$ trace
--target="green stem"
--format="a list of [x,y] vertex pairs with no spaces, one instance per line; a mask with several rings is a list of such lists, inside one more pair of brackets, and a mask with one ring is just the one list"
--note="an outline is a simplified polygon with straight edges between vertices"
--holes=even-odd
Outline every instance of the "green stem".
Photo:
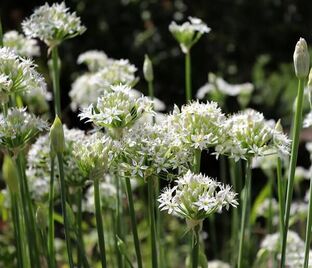
[[82,262],[82,256],[85,255],[84,246],[83,236],[82,227],[82,188],[80,187],[78,188],[77,199],[77,233],[78,245],[80,245],[82,248],[81,247],[82,252],[80,252],[79,246],[78,247],[78,253],[79,251],[78,257],[77,268],[81,268]]
[[247,159],[245,177],[245,185],[243,191],[243,196],[242,201],[243,199],[242,216],[240,230],[239,253],[238,251],[238,268],[242,268],[243,266],[243,252],[245,240],[245,232],[247,221],[248,206],[250,197],[250,193],[251,183],[251,159]]
[[118,241],[117,237],[116,224],[116,216],[113,210],[111,212],[111,219],[113,234],[114,245],[114,249],[116,256],[117,266],[118,268],[122,268],[122,261],[119,254]]
[[151,177],[147,179],[148,189],[148,205],[149,209],[150,227],[151,249],[152,255],[152,268],[157,268],[158,266],[158,262],[157,243],[156,227],[155,222],[155,198],[154,191],[153,178]]
[[192,100],[192,94],[191,77],[191,62],[190,51],[188,51],[185,55],[185,82],[186,98],[186,102],[190,102],[188,101]]
[[26,180],[25,170],[23,162],[23,158],[20,152],[17,156],[16,162],[18,173],[20,184],[21,195],[22,199],[22,203],[26,228],[28,242],[29,252],[32,267],[40,267],[40,263],[39,258],[40,257],[38,249],[38,242],[37,237],[36,228],[34,217],[33,207],[28,188],[27,179]]
[[193,171],[194,173],[198,173],[200,172],[201,160],[201,150],[199,149],[195,149],[194,156]]
[[[121,239],[123,239],[121,221],[121,201],[120,190],[121,190],[119,178],[116,176],[115,175],[116,191],[116,195],[117,193],[116,200],[116,232],[117,236]],[[118,264],[118,267],[122,267],[124,266],[123,261],[123,257],[117,245]],[[115,238],[117,239],[116,236]]]
[[[154,99],[154,88],[153,83],[154,82],[150,81],[148,83],[148,92],[149,96],[153,102]],[[153,124],[155,124],[155,117],[153,114]],[[153,111],[154,109],[154,104],[153,106]]]
[[61,111],[60,92],[60,69],[59,62],[58,47],[56,46],[55,45],[52,49],[52,74],[54,98],[55,112],[55,114],[59,116],[61,119]]
[[198,268],[199,250],[199,243],[200,245],[199,236],[199,232],[200,226],[198,225],[194,227],[193,234],[192,251],[192,259],[191,257],[192,263],[192,268]]
[[131,220],[131,225],[133,237],[135,248],[136,255],[137,259],[138,267],[141,268],[143,267],[142,262],[142,260],[140,248],[140,243],[138,235],[136,220],[135,214],[134,203],[132,194],[131,183],[129,178],[125,178],[126,182],[126,188],[128,201],[130,218]]
[[2,103],[2,109],[4,117],[7,117],[8,113],[8,103],[6,102],[4,103]]
[[270,171],[269,169],[269,179],[268,177],[269,183],[269,205],[268,222],[268,233],[271,233],[273,228],[273,219],[272,202],[273,198],[274,182],[274,174],[271,169]]
[[3,47],[3,32],[2,23],[1,16],[0,18],[0,48]]
[[54,241],[54,160],[55,158],[51,156],[50,169],[51,167],[50,176],[50,180],[49,199],[49,212],[48,231],[48,250],[49,264],[49,268],[55,268],[56,266],[55,260]]
[[99,178],[94,178],[94,202],[95,206],[96,222],[98,236],[101,259],[102,268],[107,267],[106,260],[105,245],[105,241],[103,227],[103,222],[101,212],[101,204],[99,188]]
[[[279,156],[277,159],[277,177],[278,191],[279,217],[279,225],[280,237],[283,237],[284,224],[283,219],[285,208],[285,203],[284,205],[285,199],[284,184],[282,180],[283,180],[282,173],[282,164],[281,159]],[[280,241],[281,243],[281,240]]]
[[311,239],[311,235],[312,217],[312,176],[310,179],[309,199],[309,206],[307,222],[305,240],[305,247],[304,264],[304,268],[307,268],[309,263],[309,256]]
[[299,139],[302,121],[303,100],[304,90],[304,79],[299,79],[298,88],[298,92],[296,102],[296,108],[294,122],[293,134],[293,138],[290,162],[290,167],[288,176],[288,180],[286,198],[286,203],[284,221],[284,229],[282,241],[281,266],[283,268],[285,267],[286,249],[287,239],[287,235],[289,224],[290,208],[292,199],[294,182],[294,178],[298,155]]
[[60,179],[61,199],[61,204],[64,222],[65,236],[67,251],[69,263],[70,268],[74,268],[74,266],[72,254],[72,250],[70,238],[70,230],[69,221],[66,208],[66,188],[64,172],[63,161],[63,157],[61,153],[57,153],[57,155]]

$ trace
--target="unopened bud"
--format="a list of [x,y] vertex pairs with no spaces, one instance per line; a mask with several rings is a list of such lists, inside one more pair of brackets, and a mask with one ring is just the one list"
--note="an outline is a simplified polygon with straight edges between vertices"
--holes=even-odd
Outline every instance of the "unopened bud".
[[6,155],[5,154],[2,168],[3,176],[4,181],[6,182],[9,188],[12,193],[18,193],[18,173],[15,164],[10,156]]
[[65,141],[63,127],[62,123],[59,117],[56,115],[55,119],[51,127],[50,132],[50,143],[51,149],[54,153],[58,154],[59,153],[63,153],[65,149]]
[[275,130],[279,132],[283,132],[283,128],[281,123],[281,119],[279,119],[276,124],[275,126]]
[[149,55],[145,55],[145,61],[144,59],[143,69],[144,77],[147,82],[149,82],[153,81],[154,77],[153,70],[153,66],[151,61],[149,57],[147,56]]
[[309,89],[312,89],[312,69],[311,67],[309,74],[307,86]]
[[36,215],[36,222],[38,226],[41,230],[45,230],[47,228],[48,224],[48,209],[44,206],[40,206],[37,208]]
[[309,70],[310,60],[310,56],[308,51],[308,47],[306,42],[304,38],[300,38],[296,45],[293,57],[294,62],[294,66],[296,75],[299,79],[305,78],[308,76]]

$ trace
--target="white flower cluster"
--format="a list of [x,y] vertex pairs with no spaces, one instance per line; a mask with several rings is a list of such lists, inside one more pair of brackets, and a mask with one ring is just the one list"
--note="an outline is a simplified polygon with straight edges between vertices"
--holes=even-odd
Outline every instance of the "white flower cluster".
[[208,78],[209,81],[198,90],[196,95],[198,99],[203,99],[208,95],[217,95],[219,94],[223,96],[238,96],[238,101],[243,105],[241,106],[245,107],[254,89],[254,85],[250,83],[234,84],[230,84],[221,77],[219,77],[212,73],[209,73]]
[[[29,187],[33,198],[38,201],[43,201],[48,199],[51,166],[50,159],[50,141],[49,136],[47,133],[46,135],[40,136],[30,149],[27,156],[27,162],[28,164],[26,172],[29,183]],[[63,155],[64,161],[64,167],[67,172],[65,172],[65,179],[68,185],[73,186],[78,186],[83,185],[87,178],[79,169],[77,164],[73,156],[73,150],[74,144],[78,141],[82,141],[86,140],[86,136],[83,131],[76,129],[68,129],[65,125],[63,126],[65,139],[65,150]],[[59,174],[57,161],[54,161],[55,163],[54,169],[56,174]],[[55,187],[59,183],[55,180]]]
[[99,133],[95,133],[95,134],[87,136],[82,140],[76,142],[73,147],[73,156],[80,170],[85,177],[91,180],[96,177],[102,179],[110,164],[110,161],[112,157],[111,146],[111,140],[110,138]]
[[197,101],[186,105],[182,106],[181,110],[176,106],[172,114],[169,119],[171,122],[171,127],[174,128],[177,133],[183,144],[189,148],[202,150],[207,149],[220,143],[223,135],[223,125],[225,120],[225,116],[222,112],[217,103],[213,102],[200,103]]
[[[304,243],[297,233],[290,230],[288,232],[286,250],[286,259],[285,263],[287,267],[298,268],[303,267],[304,255],[305,250]],[[270,234],[266,236],[263,240],[261,244],[261,249],[258,253],[258,255],[264,251],[273,253],[278,254],[278,258],[280,259],[280,253],[279,255],[280,249],[280,233],[276,233],[274,234]],[[310,259],[312,256],[312,252],[310,249]],[[312,264],[309,264],[309,267],[312,267]]]
[[28,38],[23,35],[18,33],[18,32],[13,30],[13,31],[6,32],[3,36],[3,43],[4,47],[6,47],[10,48],[15,51],[15,53],[21,56],[25,57],[29,57],[40,56],[40,48],[37,43],[37,40]]
[[308,128],[312,126],[312,111],[307,114],[306,115],[303,122],[303,126],[304,128]]
[[223,208],[229,209],[230,206],[237,207],[238,203],[236,199],[236,193],[232,191],[231,187],[223,184],[201,174],[195,174],[189,171],[182,177],[178,178],[175,182],[175,186],[171,188],[167,188],[163,191],[158,199],[160,204],[159,207],[162,211],[167,209],[169,214],[173,214],[192,221],[201,221],[203,220],[213,213],[217,212],[221,212]]
[[136,67],[127,60],[123,59],[119,60],[108,58],[104,52],[100,51],[87,51],[79,56],[77,62],[87,64],[89,70],[90,71],[80,76],[73,82],[71,91],[69,93],[72,101],[71,106],[72,110],[76,110],[79,108],[86,108],[91,104],[95,104],[98,98],[101,97],[110,86],[122,84],[130,86],[134,86],[137,80],[135,76]]
[[213,261],[208,261],[208,267],[211,268],[231,268],[230,264],[227,263],[219,260],[211,260]]
[[189,17],[189,21],[185,22],[181,25],[179,25],[175,22],[173,20],[169,26],[169,30],[177,41],[178,41],[183,52],[184,53],[188,53],[188,52],[191,48],[200,38],[204,33],[209,33],[211,29],[200,19],[199,18]]
[[248,109],[244,111],[231,116],[224,122],[224,132],[226,135],[224,142],[219,144],[216,148],[217,155],[220,154],[225,154],[233,158],[237,161],[239,159],[245,159],[259,156],[263,156],[277,153],[281,155],[289,154],[290,141],[284,133],[279,129],[275,125],[272,121],[265,121],[263,114],[251,109]]
[[132,178],[141,178],[146,180],[153,176],[166,177],[170,175],[170,171],[177,169],[179,167],[180,170],[192,161],[192,154],[182,145],[181,141],[177,138],[177,134],[173,130],[165,119],[159,123],[154,124],[150,123],[145,123],[136,125],[125,132],[120,142],[120,149],[117,158],[117,168],[124,173],[125,176]]
[[25,59],[17,55],[14,51],[9,48],[4,47],[0,49],[0,100],[3,102],[8,102],[9,96],[16,93],[20,93],[20,94],[29,92],[33,90],[46,90],[46,85],[43,78],[35,69],[36,65],[29,59]]
[[50,7],[48,3],[34,10],[33,14],[27,19],[23,21],[22,26],[25,35],[31,38],[38,38],[46,43],[50,47],[60,44],[63,40],[67,39],[72,38],[83,33],[86,29],[81,23],[80,19],[75,13],[70,13],[64,2],[60,3],[54,3]]
[[23,148],[26,144],[40,133],[48,129],[48,124],[42,119],[38,118],[33,115],[26,112],[26,108],[9,108],[7,117],[0,113],[0,145],[13,153]]
[[131,88],[125,85],[119,85],[117,86],[111,86],[110,89],[105,91],[102,97],[99,98],[96,105],[91,105],[83,110],[79,115],[81,119],[88,119],[87,122],[91,122],[100,127],[112,128],[112,129],[116,128],[121,129],[133,125],[135,121],[141,117],[145,112],[152,112],[152,102],[148,98],[144,97],[134,98]]

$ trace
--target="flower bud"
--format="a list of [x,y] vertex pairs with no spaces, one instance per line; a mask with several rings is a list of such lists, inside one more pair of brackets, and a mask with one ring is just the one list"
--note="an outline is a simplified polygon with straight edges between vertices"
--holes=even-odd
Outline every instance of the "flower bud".
[[281,123],[281,119],[279,119],[276,124],[275,126],[275,130],[279,132],[283,133],[283,128]]
[[47,228],[48,224],[48,209],[44,206],[40,206],[37,208],[36,215],[36,222],[39,228],[43,231]]
[[149,57],[147,56],[149,55],[145,55],[145,61],[144,59],[143,69],[144,77],[147,82],[149,82],[153,81],[154,77],[153,70],[153,66],[151,61]]
[[18,175],[16,167],[11,157],[5,154],[2,168],[3,176],[4,181],[6,182],[9,188],[12,193],[18,193]]
[[306,42],[305,39],[301,38],[300,38],[296,45],[293,57],[294,62],[294,66],[296,75],[299,79],[305,78],[308,76],[309,70],[310,60],[310,56],[308,51],[308,47]]
[[309,74],[307,86],[311,92],[312,88],[312,69],[311,67]]
[[59,153],[63,153],[65,149],[65,141],[63,127],[62,123],[59,117],[56,115],[55,119],[51,127],[50,132],[50,142],[51,150],[57,154]]

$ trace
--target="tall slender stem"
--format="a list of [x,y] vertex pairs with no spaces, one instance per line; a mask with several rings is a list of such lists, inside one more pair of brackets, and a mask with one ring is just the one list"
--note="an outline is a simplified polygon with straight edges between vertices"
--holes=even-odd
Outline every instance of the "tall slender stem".
[[243,191],[243,200],[242,215],[240,231],[239,251],[238,256],[238,268],[242,268],[243,266],[243,251],[245,239],[245,232],[247,220],[248,205],[250,197],[250,193],[251,183],[251,159],[247,159],[245,177],[245,185]]
[[60,90],[60,69],[59,62],[58,47],[56,46],[55,45],[52,49],[52,73],[53,79],[52,77],[53,82],[54,102],[55,110],[55,114],[59,116],[60,119],[61,117],[61,109]]
[[291,151],[290,166],[288,177],[287,191],[286,196],[286,203],[284,221],[284,230],[282,239],[281,268],[285,267],[286,250],[287,238],[287,234],[289,225],[289,221],[290,209],[292,199],[294,182],[294,178],[297,161],[298,153],[299,141],[300,129],[301,131],[302,118],[304,87],[304,79],[299,79],[298,88],[298,92],[296,102],[296,108],[294,122],[292,147]]
[[188,51],[185,55],[185,84],[186,102],[190,102],[188,101],[192,100],[192,93],[191,76],[191,62],[190,51]]
[[140,247],[140,243],[138,235],[136,220],[134,205],[130,180],[129,178],[126,178],[126,188],[128,201],[130,218],[131,220],[131,225],[136,254],[138,267],[141,268],[143,267],[142,262],[141,252]]
[[[85,256],[84,245],[82,227],[82,187],[80,187],[78,188],[77,199],[77,232],[78,246],[78,252],[80,252],[79,254],[78,255],[78,259],[77,268],[80,268],[82,264],[82,258],[84,254]],[[80,245],[81,249],[79,247]],[[79,251],[83,251],[81,252]]]
[[66,207],[66,188],[64,172],[63,161],[63,157],[61,153],[57,153],[58,165],[59,169],[61,194],[61,204],[64,222],[65,236],[67,251],[69,263],[70,268],[74,268],[74,266],[72,254],[72,250],[70,238],[70,229],[68,217]]
[[[279,156],[277,159],[277,177],[278,191],[279,217],[279,225],[280,237],[283,237],[284,226],[284,222],[283,218],[285,209],[285,203],[284,205],[285,199],[285,195],[283,179],[282,174],[282,164],[281,159]],[[281,245],[282,247],[282,242]]]
[[198,173],[200,172],[201,160],[201,150],[199,149],[195,149],[194,155],[193,170],[194,173]]
[[[116,234],[121,240],[123,237],[122,233],[121,218],[121,204],[120,185],[120,181],[118,177],[116,176],[115,175],[116,191]],[[118,264],[119,267],[123,267],[123,257],[117,245]]]
[[48,232],[48,246],[49,268],[55,268],[56,266],[55,260],[54,241],[54,164],[55,160],[54,162],[55,157],[51,156],[50,165],[51,170],[50,173],[50,179],[49,200],[49,211]]
[[311,239],[311,235],[312,217],[312,176],[310,179],[309,199],[309,206],[307,222],[306,228],[305,243],[305,247],[304,264],[304,268],[307,268],[309,263],[309,256]]
[[96,222],[97,230],[98,234],[99,246],[100,251],[102,268],[103,268],[107,267],[106,260],[105,245],[105,241],[103,227],[103,222],[101,212],[101,204],[99,188],[99,178],[94,178],[94,202],[95,206]]
[[2,23],[1,16],[0,18],[0,48],[3,47],[3,32]]
[[157,243],[156,227],[155,222],[155,197],[154,192],[153,177],[151,177],[147,179],[148,189],[148,205],[149,209],[150,227],[151,249],[152,255],[152,268],[157,268],[158,266],[158,262]]
[[198,268],[199,246],[200,243],[199,238],[199,234],[200,226],[198,225],[194,227],[193,234],[192,251],[192,259],[191,257],[192,264],[192,268]]

